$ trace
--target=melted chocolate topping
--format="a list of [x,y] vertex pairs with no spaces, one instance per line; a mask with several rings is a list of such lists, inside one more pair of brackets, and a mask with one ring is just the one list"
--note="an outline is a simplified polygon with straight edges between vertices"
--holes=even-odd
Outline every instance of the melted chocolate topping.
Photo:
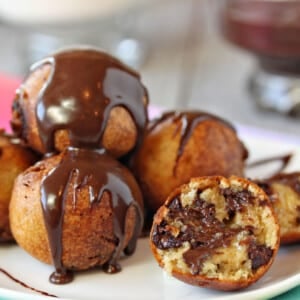
[[88,189],[89,193],[91,209],[100,201],[104,192],[109,192],[113,214],[114,233],[118,243],[112,256],[106,266],[108,272],[115,272],[121,269],[117,263],[124,245],[124,237],[126,213],[131,206],[135,207],[138,215],[133,236],[126,249],[124,250],[126,254],[132,254],[135,248],[136,242],[142,228],[143,218],[140,206],[135,200],[127,180],[128,173],[124,172],[124,167],[117,161],[112,158],[103,151],[98,151],[89,149],[67,148],[64,152],[61,162],[45,176],[42,182],[41,188],[43,213],[48,234],[52,257],[56,271],[51,275],[50,280],[53,283],[65,283],[72,280],[72,274],[64,268],[62,261],[62,229],[65,203],[68,189],[72,186],[73,192],[73,206],[76,207],[76,195],[78,190],[84,187]]
[[289,153],[289,154],[277,156],[269,157],[255,161],[247,165],[247,169],[252,168],[263,165],[279,161],[281,164],[279,168],[275,173],[273,176],[274,176],[279,173],[283,172],[290,162],[293,156],[293,154]]
[[46,64],[50,64],[52,68],[51,74],[40,93],[36,109],[37,123],[39,132],[43,145],[47,152],[54,152],[54,134],[57,129],[68,129],[70,140],[70,146],[78,147],[101,148],[101,139],[105,129],[111,109],[116,106],[122,106],[126,108],[133,118],[136,124],[140,137],[143,133],[147,118],[146,108],[145,104],[148,100],[146,90],[142,84],[139,75],[116,59],[103,52],[90,49],[83,50],[71,50],[57,53],[34,65],[32,69],[34,70]]
[[51,64],[51,73],[40,93],[36,108],[37,126],[41,140],[47,155],[55,151],[54,135],[57,130],[64,129],[68,131],[71,146],[65,150],[61,162],[44,177],[41,185],[42,205],[55,271],[50,277],[50,281],[54,283],[65,283],[72,280],[72,275],[62,264],[62,229],[67,189],[73,186],[74,203],[76,207],[76,190],[84,186],[89,189],[91,207],[100,201],[104,192],[109,192],[113,213],[114,234],[118,242],[115,251],[105,267],[107,272],[117,272],[120,268],[117,263],[123,246],[125,219],[128,208],[134,205],[138,214],[134,235],[124,251],[127,254],[132,254],[135,248],[136,242],[141,230],[143,219],[140,206],[136,203],[126,180],[126,173],[120,164],[105,153],[102,143],[102,138],[112,108],[122,106],[131,114],[138,131],[137,147],[140,143],[147,120],[146,105],[148,101],[147,91],[140,81],[140,76],[118,60],[103,52],[90,49],[82,49],[59,52],[34,65],[32,69],[34,70],[46,64]]
[[[203,264],[208,258],[217,253],[219,248],[224,247],[228,247],[239,232],[244,231],[248,231],[248,239],[244,241],[248,246],[248,256],[252,263],[252,268],[255,272],[261,266],[267,263],[273,255],[273,249],[259,244],[254,239],[254,227],[249,225],[244,227],[238,226],[228,226],[233,219],[236,212],[244,211],[246,207],[253,204],[254,200],[252,195],[247,191],[236,192],[228,188],[220,191],[224,197],[226,202],[226,208],[228,212],[228,218],[221,221],[216,218],[216,209],[214,204],[204,201],[201,197],[199,191],[192,205],[183,207],[178,197],[176,197],[169,203],[167,216],[158,224],[154,225],[151,239],[156,247],[163,250],[173,248],[179,248],[187,241],[190,245],[190,249],[183,253],[183,258],[186,264],[190,267],[192,274],[200,274],[203,267]],[[180,224],[183,224],[179,230],[172,231],[172,225],[168,224],[170,219]]]
[[230,217],[231,216],[232,217],[235,213],[240,211],[243,212],[248,205],[253,205],[255,200],[254,198],[248,190],[236,191],[231,190],[233,189],[228,188],[220,190],[221,194],[225,197],[226,201],[226,209]]
[[54,295],[37,289],[32,287],[28,285],[22,281],[18,279],[13,276],[8,272],[2,268],[0,268],[0,272],[7,276],[9,278],[13,281],[25,288],[29,289],[40,294],[44,296],[53,297],[57,298],[58,297]]
[[[196,126],[200,123],[209,120],[214,120],[223,124],[234,131],[236,131],[232,124],[223,119],[211,114],[205,112],[199,111],[193,111],[177,112],[171,111],[163,114],[160,118],[156,120],[150,125],[149,130],[151,131],[155,128],[160,124],[167,121],[179,124],[174,134],[174,137],[180,129],[180,142],[179,147],[177,151],[176,161],[177,163],[183,153],[184,149],[190,138]],[[244,158],[246,158],[248,154],[245,148]],[[175,174],[177,165],[176,163],[173,171]]]
[[[183,257],[186,264],[190,267],[193,274],[200,274],[204,261],[210,256],[215,253],[217,248],[229,246],[236,234],[245,229],[239,227],[235,228],[231,228],[224,223],[218,220],[215,216],[216,213],[214,204],[207,203],[199,197],[196,198],[192,207],[182,207],[178,198],[175,198],[170,204],[167,219],[175,220],[185,225],[181,227],[180,233],[175,237],[169,229],[168,223],[164,220],[159,224],[154,227],[152,238],[153,243],[160,249],[178,248],[182,246],[184,242],[189,242],[192,247],[183,254]],[[246,229],[250,231],[250,228]]]
[[251,266],[253,271],[255,271],[261,267],[261,266],[265,265],[269,262],[272,257],[274,252],[271,248],[264,245],[260,245],[256,243],[252,240],[249,244],[248,251],[248,256],[251,261]]

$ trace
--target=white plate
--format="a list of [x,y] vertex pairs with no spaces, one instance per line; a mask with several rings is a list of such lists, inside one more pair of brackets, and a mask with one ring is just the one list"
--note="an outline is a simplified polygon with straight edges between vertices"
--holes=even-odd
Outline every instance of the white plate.
[[[99,270],[89,271],[75,274],[75,280],[70,284],[58,286],[49,283],[48,278],[53,268],[37,261],[15,245],[0,247],[0,267],[8,271],[11,275],[32,287],[58,296],[65,299],[130,300],[136,299],[153,300],[159,299],[170,300],[183,299],[187,300],[210,299],[216,300],[223,299],[263,299],[273,297],[300,284],[300,245],[290,246],[281,248],[272,266],[265,276],[249,288],[236,292],[220,292],[188,285],[169,277],[160,269],[150,253],[147,239],[140,239],[136,253],[131,257],[127,257],[121,260],[123,271],[113,275],[108,275]],[[250,160],[271,155],[285,154],[292,151],[294,155],[288,170],[300,170],[300,140],[286,138],[256,129],[239,126],[239,133],[250,151]],[[51,299],[23,287],[0,272],[0,297],[15,299]],[[264,173],[254,174],[263,176],[269,169],[264,167]]]

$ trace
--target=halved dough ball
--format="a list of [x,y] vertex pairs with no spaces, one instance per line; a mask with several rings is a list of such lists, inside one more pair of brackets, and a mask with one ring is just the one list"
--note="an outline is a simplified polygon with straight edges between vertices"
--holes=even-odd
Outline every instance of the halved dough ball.
[[193,178],[189,183],[178,188],[170,195],[165,203],[156,213],[151,231],[150,242],[154,256],[163,269],[178,279],[191,284],[225,290],[234,290],[244,288],[255,282],[268,270],[272,263],[279,247],[279,227],[268,197],[257,185],[247,180],[233,176],[228,179],[219,176]]
[[273,206],[279,222],[280,228],[280,240],[281,244],[295,243],[300,241],[300,172],[293,172],[295,173],[278,174],[268,179],[262,180],[257,181],[258,185],[266,192],[270,199]]

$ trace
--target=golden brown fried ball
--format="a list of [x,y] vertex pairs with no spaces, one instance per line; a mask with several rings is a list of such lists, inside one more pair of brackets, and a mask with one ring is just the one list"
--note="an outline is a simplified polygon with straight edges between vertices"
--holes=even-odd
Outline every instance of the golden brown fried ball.
[[22,172],[37,161],[38,157],[36,154],[29,149],[21,145],[19,140],[11,136],[4,133],[4,131],[0,131],[0,241],[9,241],[13,240],[10,229],[9,220],[9,214],[8,209],[14,182],[15,178]]
[[[13,105],[13,111],[11,123],[14,132],[28,144],[33,149],[43,154],[49,152],[45,147],[42,141],[36,114],[38,101],[41,94],[53,76],[54,64],[44,63],[38,67],[34,68],[26,79],[22,84],[17,92]],[[138,141],[139,130],[131,112],[122,104],[115,106],[110,110],[108,119],[102,137],[100,146],[105,148],[115,157],[120,157],[126,154],[134,148]],[[71,145],[71,139],[69,129],[67,125],[66,128],[57,128],[54,134],[54,151],[60,152],[67,146],[78,146],[76,145]],[[100,59],[104,58],[108,60],[116,61],[107,54],[93,50],[88,50],[82,51],[78,50],[74,50],[75,56],[82,52],[82,57],[88,57],[91,55],[99,55]],[[74,79],[78,74],[69,74],[66,70],[65,78],[56,84],[60,84],[63,91],[65,84],[64,80],[72,83]],[[137,106],[147,107],[148,102],[146,91],[144,97]],[[121,62],[115,64],[122,66]],[[101,81],[99,85],[105,85]],[[85,127],[84,121],[81,125]],[[64,51],[62,53],[58,55],[64,55]],[[83,83],[82,90],[85,88]],[[122,83],[114,83],[117,85]]]
[[169,194],[178,186],[189,181],[193,177],[211,175],[243,175],[244,169],[244,160],[248,156],[244,146],[238,137],[236,132],[231,125],[217,117],[200,111],[192,112],[172,112],[164,114],[160,119],[154,121],[149,127],[145,135],[143,143],[134,159],[133,165],[133,169],[140,183],[144,197],[145,203],[154,211],[163,204]]
[[[91,196],[94,188],[88,184],[89,176],[94,177],[95,173],[85,177],[82,183],[77,182],[75,171],[73,170],[65,190],[61,241],[63,250],[61,260],[64,267],[68,270],[82,270],[97,266],[101,266],[109,261],[119,242],[115,234],[114,220],[116,213],[111,203],[117,199],[112,199],[114,191],[105,191],[96,203],[92,203]],[[28,169],[17,177],[14,188],[10,205],[10,216],[12,232],[18,244],[34,257],[48,264],[53,263],[43,210],[41,203],[41,188],[44,178],[66,159],[66,150],[60,154],[44,159]],[[141,193],[135,180],[129,171],[118,162],[108,156],[105,162],[113,165],[109,178],[118,172],[122,174],[123,186],[127,186],[131,196],[135,200],[141,211],[143,206]],[[142,222],[136,206],[129,206],[126,213],[124,228],[124,241],[121,250],[126,249],[130,240],[132,239],[136,229],[141,230],[142,224],[137,228],[138,221]],[[119,179],[114,183],[117,190],[120,183]],[[119,209],[123,209],[121,203]]]
[[252,182],[232,175],[229,179],[219,176],[193,178],[189,183],[174,190],[164,204],[156,213],[151,231],[150,240],[151,249],[160,266],[167,272],[182,281],[194,285],[224,290],[235,290],[244,288],[257,281],[270,267],[278,250],[279,244],[279,227],[269,199],[262,189]]

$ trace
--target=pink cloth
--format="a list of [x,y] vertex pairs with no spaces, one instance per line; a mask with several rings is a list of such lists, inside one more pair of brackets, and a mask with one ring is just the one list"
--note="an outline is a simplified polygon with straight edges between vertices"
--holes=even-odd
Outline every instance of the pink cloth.
[[5,130],[10,131],[10,127],[9,122],[11,118],[11,105],[14,98],[15,91],[18,86],[19,86],[20,82],[21,81],[17,78],[0,74],[0,128],[4,128]]

